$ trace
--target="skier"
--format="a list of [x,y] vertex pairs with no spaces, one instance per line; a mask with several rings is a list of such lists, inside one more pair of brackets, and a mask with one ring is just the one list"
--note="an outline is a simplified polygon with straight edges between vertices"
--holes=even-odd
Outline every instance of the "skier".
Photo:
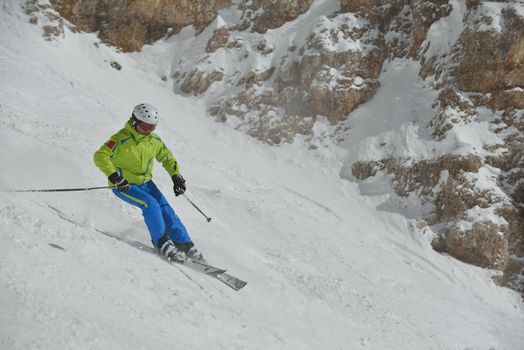
[[173,261],[182,262],[188,259],[205,262],[203,256],[195,247],[185,227],[164,196],[152,180],[152,172],[155,159],[161,163],[171,177],[174,184],[173,188],[175,196],[183,194],[186,189],[185,180],[180,173],[179,166],[172,153],[158,135],[152,132],[156,127],[159,121],[159,114],[155,107],[146,103],[141,103],[134,108],[131,118],[126,122],[125,127],[112,136],[94,155],[95,165],[107,176],[110,183],[116,186],[113,191],[116,196],[128,203],[141,209],[147,227],[151,236],[151,240],[155,248],[166,258]]

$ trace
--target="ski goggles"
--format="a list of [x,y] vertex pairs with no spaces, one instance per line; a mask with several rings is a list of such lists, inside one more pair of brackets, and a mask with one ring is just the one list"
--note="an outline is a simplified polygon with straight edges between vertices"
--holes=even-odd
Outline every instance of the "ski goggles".
[[139,132],[145,133],[149,133],[155,130],[156,126],[155,124],[151,124],[143,122],[139,122],[136,126],[136,127]]

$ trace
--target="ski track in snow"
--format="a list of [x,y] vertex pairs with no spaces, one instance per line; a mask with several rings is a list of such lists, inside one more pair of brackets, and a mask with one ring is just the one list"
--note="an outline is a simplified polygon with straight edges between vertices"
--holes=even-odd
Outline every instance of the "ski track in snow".
[[[92,153],[114,132],[121,128],[134,104],[147,101],[158,106],[163,117],[158,132],[176,154],[188,183],[188,193],[213,219],[209,225],[188,203],[170,195],[170,179],[157,163],[154,178],[188,228],[194,240],[210,262],[249,282],[240,293],[191,270],[171,266],[155,256],[138,250],[113,237],[150,242],[139,211],[104,190],[79,193],[3,193],[0,207],[1,244],[0,250],[0,349],[146,349],[169,348],[215,349],[477,349],[515,350],[524,345],[524,312],[518,294],[494,285],[487,272],[433,252],[428,242],[412,233],[410,222],[400,215],[379,209],[387,197],[381,192],[362,197],[359,186],[340,180],[338,163],[323,167],[316,158],[292,145],[270,148],[206,117],[202,101],[173,95],[171,85],[148,71],[139,54],[126,56],[102,45],[97,50],[93,34],[75,34],[66,29],[65,38],[43,41],[40,27],[29,24],[17,1],[7,0],[0,15],[0,115],[0,139],[5,167],[0,180],[0,189],[62,187],[104,184],[106,180],[92,164]],[[360,121],[365,109],[356,116],[353,130],[372,127]],[[122,72],[110,68],[109,59],[122,63]],[[321,1],[314,11],[333,7]],[[359,138],[355,150],[367,141]],[[402,69],[406,61],[393,66]]]

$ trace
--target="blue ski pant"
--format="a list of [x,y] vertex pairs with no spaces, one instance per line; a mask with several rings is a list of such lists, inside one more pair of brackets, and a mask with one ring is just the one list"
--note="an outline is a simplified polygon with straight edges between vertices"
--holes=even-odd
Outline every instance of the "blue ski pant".
[[147,227],[150,233],[152,244],[156,247],[159,239],[165,234],[175,243],[190,243],[191,240],[185,227],[165,198],[152,180],[141,185],[130,185],[129,191],[126,194],[113,188],[113,193],[118,197],[128,203],[138,207],[141,209]]

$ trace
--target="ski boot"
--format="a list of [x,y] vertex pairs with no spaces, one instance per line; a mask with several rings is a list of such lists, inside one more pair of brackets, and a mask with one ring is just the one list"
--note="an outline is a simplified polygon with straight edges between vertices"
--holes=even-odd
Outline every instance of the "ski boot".
[[207,264],[207,262],[202,253],[195,247],[193,242],[188,242],[190,243],[175,243],[175,244],[179,251],[180,251],[184,252],[189,260],[205,264]]
[[183,251],[179,250],[171,240],[166,240],[159,249],[159,253],[163,256],[168,260],[182,263],[186,261],[187,259],[186,255]]
[[196,248],[194,247],[192,247],[186,252],[186,256],[189,260],[194,261],[200,263],[207,264],[207,262],[200,251]]

